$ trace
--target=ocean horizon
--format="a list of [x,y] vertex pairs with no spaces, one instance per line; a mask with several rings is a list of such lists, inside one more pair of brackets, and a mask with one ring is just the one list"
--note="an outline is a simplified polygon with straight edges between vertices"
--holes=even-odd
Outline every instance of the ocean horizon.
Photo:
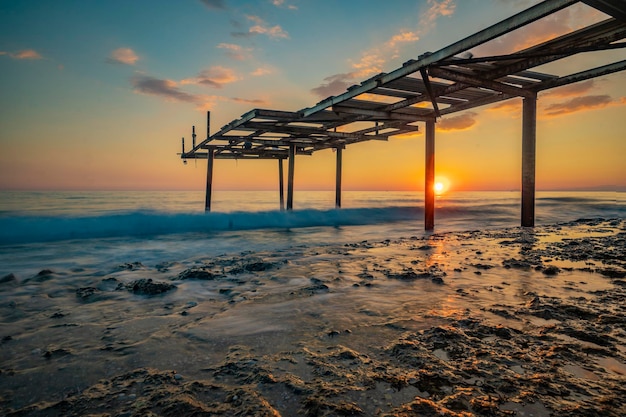
[[[346,243],[425,235],[423,219],[423,192],[391,191],[343,191],[341,209],[334,208],[334,191],[303,191],[294,193],[294,211],[280,211],[278,191],[214,191],[211,212],[204,212],[204,191],[123,191],[47,192],[3,191],[0,195],[0,275],[11,273],[27,275],[49,267],[65,268],[112,262],[132,262],[155,263],[165,259],[188,258],[246,250],[283,249],[290,246]],[[520,226],[520,191],[450,192],[436,197],[435,232],[447,232]],[[536,224],[543,225],[571,221],[583,218],[623,218],[626,211],[626,192],[546,192],[538,191],[536,195]],[[32,258],[32,253],[38,253],[37,261]]]

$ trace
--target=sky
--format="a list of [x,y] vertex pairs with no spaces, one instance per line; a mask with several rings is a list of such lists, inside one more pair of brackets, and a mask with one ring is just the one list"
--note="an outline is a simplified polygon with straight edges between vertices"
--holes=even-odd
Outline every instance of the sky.
[[[204,190],[206,178],[206,160],[191,160],[185,165],[179,156],[182,136],[191,143],[191,126],[195,124],[199,140],[206,137],[206,112],[211,111],[211,133],[255,107],[297,112],[378,73],[390,71],[428,51],[436,51],[537,3],[529,0],[394,0],[390,2],[321,0],[200,0],[168,1],[0,0],[0,190]],[[538,190],[626,189],[626,71],[540,93],[538,104],[536,183]],[[521,99],[512,100],[439,118],[436,133],[436,175],[451,190],[520,190],[521,178]],[[343,153],[343,190],[424,190],[424,134],[420,132],[412,136],[350,145]],[[504,38],[476,48],[474,55],[511,52],[537,40],[546,40],[608,16],[579,3]],[[213,189],[218,190],[275,190],[278,186],[277,161],[215,160]],[[335,185],[335,156],[331,149],[295,158],[295,190],[333,190]],[[625,49],[597,52],[536,69],[558,75],[626,59]]]

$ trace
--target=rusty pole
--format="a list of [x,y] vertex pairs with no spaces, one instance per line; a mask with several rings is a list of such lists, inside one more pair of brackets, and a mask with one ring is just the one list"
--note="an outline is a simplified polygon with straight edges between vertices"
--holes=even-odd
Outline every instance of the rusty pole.
[[278,158],[279,176],[279,192],[280,206],[280,210],[283,211],[284,209],[284,183],[283,164],[283,160],[281,157],[279,160]]
[[522,176],[521,227],[534,227],[535,221],[535,173],[536,151],[536,116],[537,100],[535,96],[534,98],[523,98],[523,104],[522,149]]
[[336,147],[336,190],[335,207],[340,209],[341,205],[342,171],[342,147]]
[[434,228],[435,195],[434,190],[435,166],[435,120],[426,120],[425,145],[425,208],[424,212],[425,230],[433,230]]
[[295,144],[289,144],[289,154],[288,177],[287,202],[287,210],[292,210],[293,208],[294,179],[295,157],[296,152],[296,148]]
[[211,203],[212,185],[213,173],[214,151],[214,147],[208,147],[207,160],[208,161],[207,170],[206,192],[205,197],[205,211],[208,212],[211,210]]

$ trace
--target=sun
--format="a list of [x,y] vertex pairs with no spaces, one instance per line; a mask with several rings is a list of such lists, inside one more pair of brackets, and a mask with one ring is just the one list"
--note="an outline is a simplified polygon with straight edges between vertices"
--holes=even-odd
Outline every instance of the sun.
[[435,183],[434,181],[433,189],[436,195],[442,195],[446,193],[450,188],[450,182],[448,178],[441,176],[439,176],[435,178]]

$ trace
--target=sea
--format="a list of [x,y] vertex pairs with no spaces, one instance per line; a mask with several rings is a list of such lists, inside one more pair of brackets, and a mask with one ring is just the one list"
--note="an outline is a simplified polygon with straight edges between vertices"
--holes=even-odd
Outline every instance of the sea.
[[[450,192],[436,197],[435,230],[431,232],[424,231],[424,194],[420,192],[342,191],[342,208],[336,209],[334,191],[303,191],[294,193],[294,210],[286,211],[280,208],[278,192],[264,191],[214,191],[211,212],[204,211],[204,191],[113,191],[53,192],[1,191],[0,196],[0,278],[12,273],[19,278],[28,278],[45,269],[56,271],[88,269],[107,269],[115,265],[138,262],[147,266],[167,262],[192,262],[196,258],[251,252],[287,250],[291,247],[335,245],[427,235],[435,233],[515,227],[520,225],[520,192]],[[623,218],[626,213],[626,193],[622,192],[536,192],[536,225],[544,225],[567,222],[585,218]]]

